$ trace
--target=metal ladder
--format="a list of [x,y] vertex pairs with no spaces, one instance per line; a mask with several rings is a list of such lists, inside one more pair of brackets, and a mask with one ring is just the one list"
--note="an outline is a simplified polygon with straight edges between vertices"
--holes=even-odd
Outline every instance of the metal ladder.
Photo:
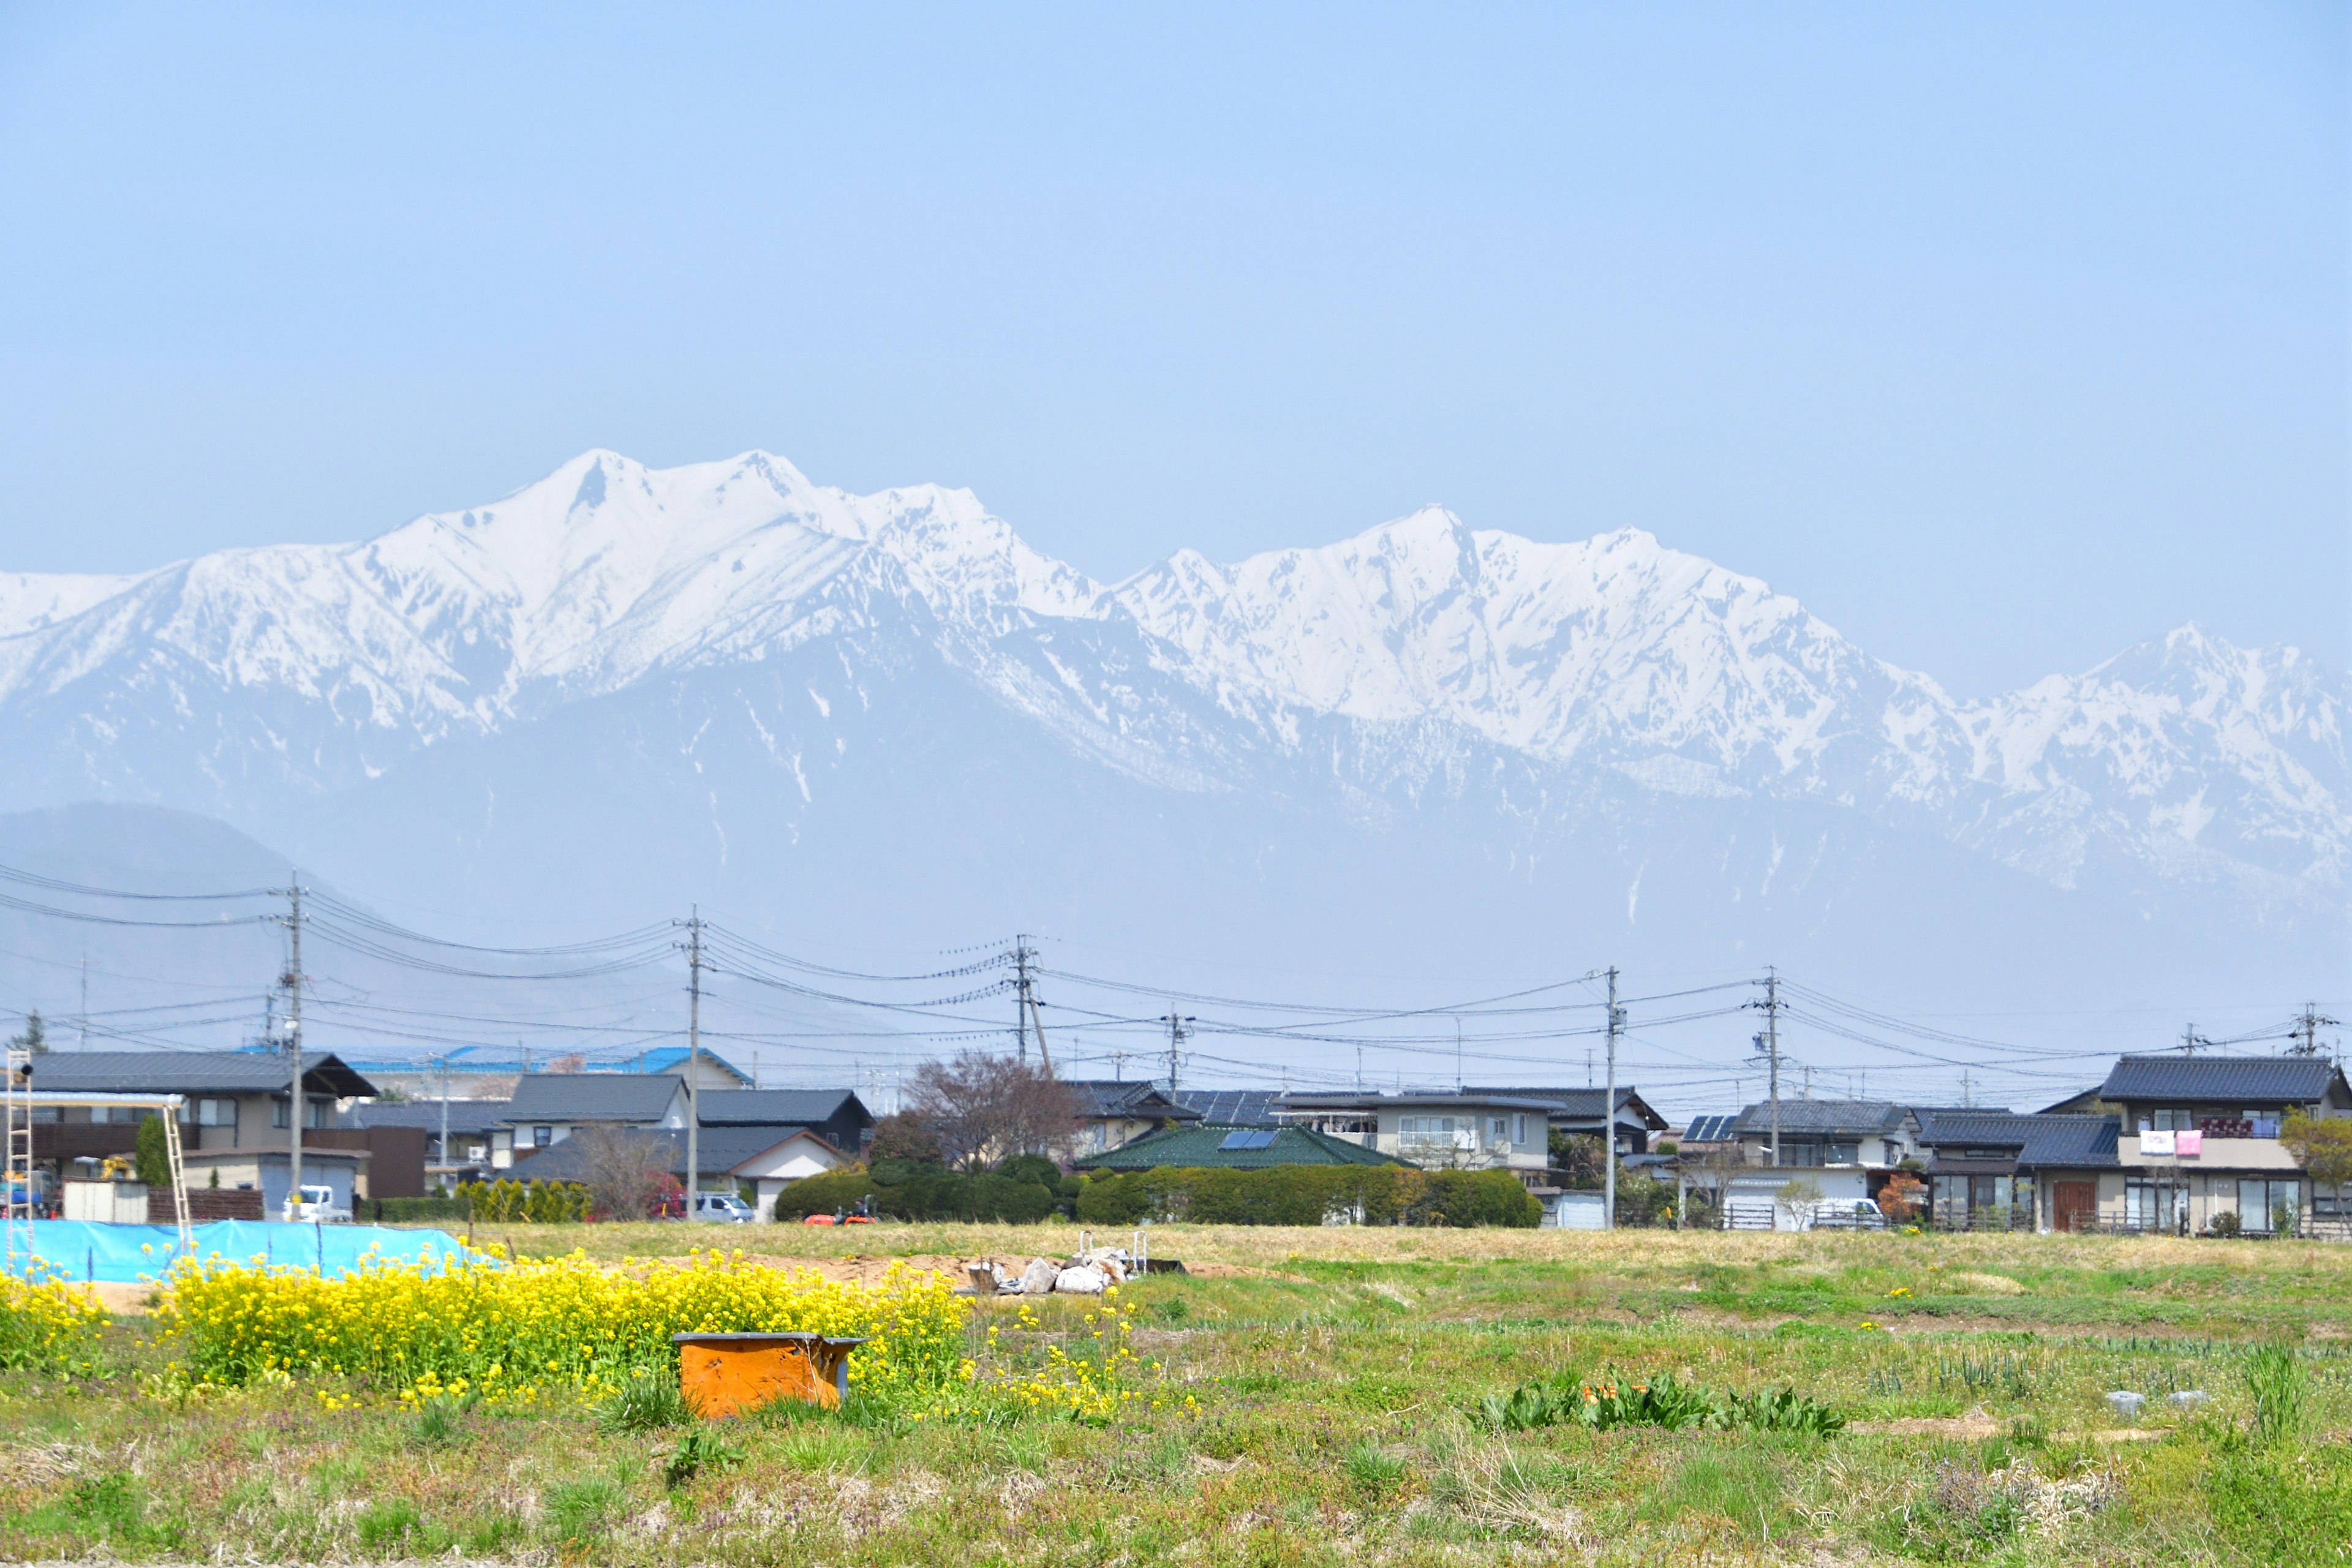
[[162,1118],[179,1247],[182,1258],[193,1257],[194,1252],[181,1139],[179,1129],[180,1098],[173,1095],[163,1109]]
[[25,1257],[28,1268],[33,1252],[33,1111],[31,1090],[33,1053],[28,1047],[11,1043],[5,1055],[5,1084],[0,1084],[0,1104],[5,1104],[5,1190],[0,1196],[0,1226],[5,1228],[5,1268],[10,1274],[17,1271],[19,1253]]

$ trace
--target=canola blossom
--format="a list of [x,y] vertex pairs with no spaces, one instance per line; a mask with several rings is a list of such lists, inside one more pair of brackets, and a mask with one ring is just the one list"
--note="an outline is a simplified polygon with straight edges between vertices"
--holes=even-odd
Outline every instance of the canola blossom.
[[86,1373],[97,1371],[95,1357],[98,1337],[110,1317],[93,1292],[37,1259],[33,1259],[27,1278],[0,1274],[0,1369]]
[[197,1381],[226,1384],[304,1373],[342,1374],[411,1403],[450,1394],[512,1404],[601,1399],[635,1377],[675,1367],[674,1332],[804,1331],[868,1340],[849,1360],[851,1385],[870,1395],[916,1404],[934,1402],[967,1384],[971,1372],[962,1354],[966,1307],[942,1276],[892,1265],[877,1286],[835,1282],[810,1269],[774,1270],[715,1250],[678,1261],[634,1259],[614,1271],[576,1252],[549,1260],[375,1260],[332,1280],[298,1268],[215,1261],[182,1263],[170,1277],[158,1318]]

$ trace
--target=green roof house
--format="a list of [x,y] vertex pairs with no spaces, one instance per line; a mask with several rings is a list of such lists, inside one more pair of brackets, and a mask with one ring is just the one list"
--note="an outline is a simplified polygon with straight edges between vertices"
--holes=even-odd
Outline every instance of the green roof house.
[[1171,1127],[1110,1150],[1076,1161],[1076,1169],[1095,1172],[1133,1172],[1161,1168],[1254,1170],[1293,1165],[1402,1165],[1408,1163],[1349,1141],[1297,1126],[1254,1127],[1207,1124]]

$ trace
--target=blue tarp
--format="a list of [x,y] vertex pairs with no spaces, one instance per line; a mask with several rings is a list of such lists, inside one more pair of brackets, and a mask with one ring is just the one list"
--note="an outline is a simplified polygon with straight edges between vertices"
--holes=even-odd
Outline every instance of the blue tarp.
[[[193,1226],[194,1256],[202,1260],[216,1257],[238,1264],[257,1260],[275,1266],[292,1266],[336,1278],[349,1271],[372,1253],[379,1258],[460,1260],[475,1257],[454,1237],[441,1230],[352,1226],[222,1221]],[[76,1280],[131,1283],[162,1277],[182,1256],[176,1227],[55,1220],[33,1221],[33,1253],[38,1259]],[[20,1254],[6,1260],[8,1271],[23,1275],[28,1261]]]

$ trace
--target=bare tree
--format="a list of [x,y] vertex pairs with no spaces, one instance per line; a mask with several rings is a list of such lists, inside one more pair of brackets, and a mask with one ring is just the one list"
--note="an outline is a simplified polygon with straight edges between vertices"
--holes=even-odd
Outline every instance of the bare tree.
[[668,1141],[615,1125],[599,1123],[583,1127],[572,1132],[571,1141],[579,1145],[586,1181],[594,1206],[614,1219],[640,1220],[646,1217],[664,1193],[670,1148]]
[[1069,1089],[1045,1071],[1012,1058],[966,1049],[950,1061],[929,1061],[917,1072],[909,1097],[908,1112],[929,1129],[947,1164],[974,1172],[1014,1154],[1059,1152],[1074,1136],[1077,1105]]

